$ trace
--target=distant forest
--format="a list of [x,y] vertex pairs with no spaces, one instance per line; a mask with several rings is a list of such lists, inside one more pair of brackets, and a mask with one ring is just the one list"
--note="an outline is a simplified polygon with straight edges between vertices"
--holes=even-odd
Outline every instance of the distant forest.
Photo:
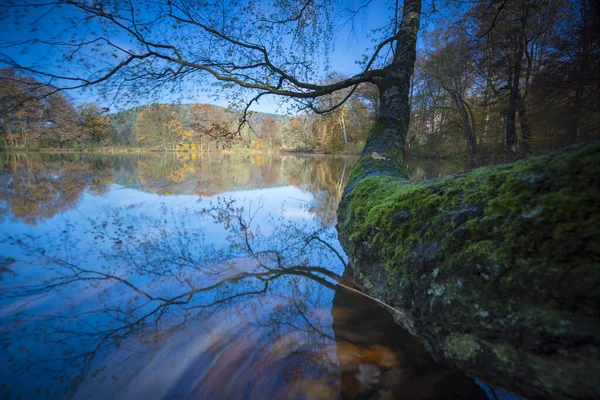
[[248,113],[246,124],[240,125],[241,112],[208,104],[155,104],[140,106],[112,114],[95,103],[89,103],[76,107],[67,95],[28,77],[18,76],[11,68],[0,70],[0,78],[3,84],[0,88],[0,147],[25,150],[48,149],[73,149],[78,150],[110,146],[133,147],[159,151],[212,151],[226,149],[276,150],[359,153],[368,134],[369,127],[373,122],[377,95],[374,87],[364,86],[337,112],[322,116],[306,113],[293,117],[257,112]]

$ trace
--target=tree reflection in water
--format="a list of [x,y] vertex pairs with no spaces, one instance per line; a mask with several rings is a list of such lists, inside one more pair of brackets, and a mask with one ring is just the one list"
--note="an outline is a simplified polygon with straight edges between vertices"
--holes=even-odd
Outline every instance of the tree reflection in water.
[[[345,160],[317,168],[310,158],[284,158],[276,162],[256,160],[258,170],[235,171],[228,161],[220,160],[224,169],[231,167],[231,174],[223,174],[219,186],[240,185],[239,173],[272,185],[293,183],[311,194],[312,201],[302,206],[288,205],[282,210],[239,196],[186,199],[183,204],[170,202],[164,194],[175,194],[217,178],[205,172],[217,166],[173,157],[144,176],[153,161],[133,163],[140,169],[137,180],[123,175],[123,161],[113,157],[114,173],[99,173],[150,190],[161,189],[161,201],[153,205],[107,200],[111,206],[80,218],[19,231],[3,231],[0,249],[11,257],[0,258],[0,347],[0,392],[2,397],[112,398],[339,398],[471,398],[486,397],[470,378],[432,362],[420,344],[393,322],[390,314],[374,302],[345,288],[357,289],[347,276],[341,278],[346,263],[333,228],[336,198],[350,169]],[[44,173],[40,167],[34,181],[55,180],[68,171],[66,163],[63,170]],[[283,189],[286,198],[300,193],[284,188],[259,193],[271,197]],[[24,173],[4,178],[12,185],[26,181]],[[53,216],[33,213],[43,220]],[[84,179],[83,190],[93,187]],[[181,173],[173,173],[172,166],[179,166]]]
[[10,153],[0,153],[0,216],[10,213],[15,217],[30,225],[35,225],[39,220],[49,218],[57,214],[74,207],[85,190],[95,195],[102,195],[106,193],[113,182],[112,171],[113,167],[110,159],[98,158],[93,158],[84,162],[72,157],[64,157],[57,155],[48,158],[44,161],[39,157],[33,157],[28,154]]

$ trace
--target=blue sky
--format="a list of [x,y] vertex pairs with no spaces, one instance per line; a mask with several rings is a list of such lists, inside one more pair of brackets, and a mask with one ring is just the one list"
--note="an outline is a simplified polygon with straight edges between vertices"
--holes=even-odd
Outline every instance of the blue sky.
[[[385,0],[374,0],[351,22],[347,23],[335,33],[333,50],[329,55],[331,71],[350,75],[359,72],[360,68],[356,63],[373,44],[370,40],[370,32],[388,21],[391,12],[389,2]],[[66,41],[71,33],[81,35],[83,27],[72,28],[66,20],[72,15],[61,10],[57,19],[48,18],[46,10],[42,8],[16,19],[2,20],[1,32],[4,41],[24,40],[37,36],[46,38],[58,31],[66,30],[62,35]],[[57,50],[51,46],[34,44],[23,47],[21,52],[14,49],[1,49],[22,64],[27,64],[52,72],[61,72],[61,63],[56,62]],[[224,106],[228,105],[228,100],[221,96],[215,97],[215,88],[196,82],[184,85],[181,89],[187,96],[183,102],[213,103]],[[112,111],[120,108],[118,104],[100,98],[96,89],[92,88],[84,91],[68,91],[75,103],[97,101],[103,106],[110,106]],[[278,98],[272,96],[263,98],[253,109],[259,111],[282,113],[287,109],[285,105],[280,107]],[[181,102],[179,93],[159,95],[160,102]],[[149,96],[141,96],[136,99],[141,105],[154,101]],[[344,0],[349,7],[355,7],[360,1]],[[121,38],[110,37],[116,40]],[[0,40],[2,44],[7,43]]]

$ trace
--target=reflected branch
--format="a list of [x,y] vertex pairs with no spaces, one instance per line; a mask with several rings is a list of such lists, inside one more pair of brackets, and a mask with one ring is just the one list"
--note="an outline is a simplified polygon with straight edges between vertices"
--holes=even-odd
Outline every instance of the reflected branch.
[[[317,326],[297,303],[294,295],[299,289],[277,295],[281,287],[311,284],[334,292],[340,276],[331,270],[309,263],[314,254],[337,256],[343,269],[343,258],[330,252],[334,248],[323,239],[324,229],[321,225],[295,223],[273,220],[270,235],[265,235],[257,222],[259,214],[263,211],[261,205],[244,208],[237,200],[218,198],[213,206],[200,210],[162,215],[158,218],[139,217],[135,220],[116,210],[105,220],[90,220],[88,234],[94,237],[98,248],[78,256],[85,264],[72,257],[59,257],[60,250],[39,246],[44,241],[39,236],[7,237],[1,240],[18,248],[33,259],[29,264],[32,268],[43,265],[49,273],[46,278],[25,277],[19,282],[9,286],[0,296],[2,303],[18,305],[28,301],[46,299],[51,303],[57,298],[76,298],[88,289],[98,301],[91,302],[79,301],[66,312],[49,312],[37,316],[30,306],[15,314],[15,322],[36,320],[34,332],[64,351],[62,356],[50,356],[45,362],[59,362],[61,367],[54,372],[57,377],[78,367],[71,389],[74,393],[84,378],[98,372],[101,355],[143,337],[157,344],[168,336],[182,332],[195,321],[205,321],[233,306],[243,309],[257,300],[274,297],[290,315],[278,322],[271,313],[269,323],[331,340],[332,336]],[[191,220],[216,224],[226,232],[228,244],[216,252],[213,245],[202,240],[202,228],[196,230],[186,226]],[[62,233],[66,248],[70,249],[68,233]],[[98,318],[106,321],[98,326]]]

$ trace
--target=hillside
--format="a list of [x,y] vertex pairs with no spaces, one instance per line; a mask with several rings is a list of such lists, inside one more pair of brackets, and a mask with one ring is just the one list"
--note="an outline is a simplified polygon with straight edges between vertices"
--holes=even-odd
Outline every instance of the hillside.
[[[135,130],[134,129],[137,118],[142,112],[150,107],[150,105],[143,105],[114,113],[109,115],[113,132],[113,143],[120,145],[132,145],[136,144]],[[255,131],[259,133],[264,120],[269,118],[278,122],[283,126],[291,119],[286,116],[277,114],[258,112],[253,112],[249,119],[252,127]],[[193,104],[173,104],[169,105],[181,121],[185,127],[191,129],[192,123],[190,108]],[[226,108],[214,105],[209,105],[214,109],[224,113],[229,111],[234,116],[235,112],[230,111]]]

